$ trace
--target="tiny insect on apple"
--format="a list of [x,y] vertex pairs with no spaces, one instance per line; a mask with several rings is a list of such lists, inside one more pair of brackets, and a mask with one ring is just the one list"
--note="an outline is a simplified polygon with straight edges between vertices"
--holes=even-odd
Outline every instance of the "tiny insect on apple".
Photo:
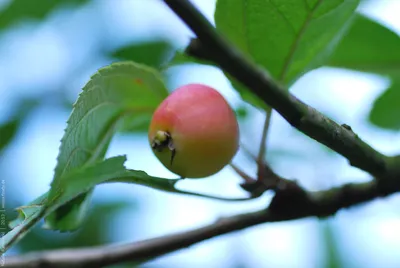
[[168,170],[185,178],[200,178],[209,176],[218,172],[230,162],[238,150],[239,144],[239,126],[234,112],[222,95],[216,90],[210,86],[199,84],[188,84],[178,88],[169,95],[159,106],[154,113],[151,122],[149,129],[148,136],[150,144],[155,155]]

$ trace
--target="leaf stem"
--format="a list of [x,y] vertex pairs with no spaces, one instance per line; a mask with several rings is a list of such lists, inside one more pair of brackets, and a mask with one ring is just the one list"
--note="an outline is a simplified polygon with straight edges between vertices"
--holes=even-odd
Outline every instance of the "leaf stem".
[[181,190],[175,188],[175,191],[172,192],[177,193],[188,195],[199,197],[207,198],[209,199],[221,201],[236,202],[245,201],[254,199],[256,198],[251,196],[247,197],[241,197],[235,198],[210,195],[211,194],[206,194],[193,192]]
[[237,166],[233,163],[230,163],[230,165],[233,169],[245,182],[246,183],[251,183],[257,180],[255,180],[255,179],[248,175]]
[[267,149],[267,144],[266,146],[267,141],[270,124],[271,120],[272,112],[273,111],[272,109],[268,109],[268,110],[266,113],[266,117],[262,133],[262,135],[259,150],[259,155],[258,153],[257,161],[258,173],[260,173],[260,171],[263,167],[264,160]]

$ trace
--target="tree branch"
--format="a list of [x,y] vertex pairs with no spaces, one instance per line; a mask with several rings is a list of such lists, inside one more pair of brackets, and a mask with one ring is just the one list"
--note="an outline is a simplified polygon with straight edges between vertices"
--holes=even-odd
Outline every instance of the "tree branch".
[[335,213],[340,209],[349,207],[379,197],[387,195],[400,190],[400,183],[393,185],[383,184],[384,181],[373,181],[368,183],[354,184],[348,184],[341,187],[325,191],[313,192],[305,192],[294,182],[290,183],[283,189],[277,193],[268,209],[222,218],[214,223],[200,228],[129,244],[116,246],[108,246],[88,248],[67,249],[32,253],[21,256],[7,256],[5,267],[22,267],[26,268],[47,267],[100,267],[125,262],[142,262],[177,250],[186,248],[196,243],[221,235],[267,222],[276,222],[297,219],[311,216],[326,217]]
[[198,51],[203,58],[210,59],[216,63],[221,69],[228,73],[248,88],[267,104],[273,108],[288,121],[291,125],[310,137],[325,145],[348,159],[350,164],[368,172],[377,178],[390,177],[397,177],[400,173],[400,169],[393,170],[389,170],[390,159],[377,151],[363,141],[350,129],[340,125],[325,116],[312,107],[307,105],[288,92],[287,90],[271,78],[267,72],[259,67],[219,35],[216,30],[198,10],[187,0],[163,0],[191,29],[198,37],[196,47],[203,47],[203,49]]

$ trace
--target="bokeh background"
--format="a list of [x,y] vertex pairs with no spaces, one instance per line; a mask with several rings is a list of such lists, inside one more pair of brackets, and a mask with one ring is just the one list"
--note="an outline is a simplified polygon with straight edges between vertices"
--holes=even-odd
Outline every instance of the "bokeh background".
[[[0,179],[5,180],[5,195],[8,221],[17,216],[13,209],[29,202],[49,189],[61,137],[73,104],[83,86],[98,68],[119,60],[131,59],[157,67],[186,46],[193,34],[160,0],[37,0],[0,0]],[[335,216],[325,220],[310,218],[281,223],[266,224],[218,237],[146,263],[140,267],[233,267],[237,268],[264,267],[361,267],[365,268],[388,267],[400,267],[400,194],[394,195],[339,212]],[[212,222],[222,216],[264,208],[271,199],[272,193],[267,193],[260,199],[238,203],[214,201],[165,193],[139,186],[119,184],[109,184],[96,187],[90,215],[86,223],[78,232],[65,234],[44,230],[38,226],[8,252],[13,255],[35,250],[125,243],[198,227]],[[376,127],[367,119],[374,102],[391,83],[388,79],[372,74],[324,67],[306,74],[290,89],[294,94],[340,123],[347,123],[366,141],[381,152],[392,155],[400,152],[400,132]],[[370,180],[368,174],[349,166],[346,160],[298,132],[275,113],[272,119],[272,127],[268,142],[268,158],[273,167],[280,175],[297,179],[306,188],[312,190],[324,189],[347,182],[358,182]],[[264,118],[263,113],[242,102],[220,70],[210,66],[187,64],[165,69],[163,73],[169,91],[188,82],[199,82],[215,86],[238,111],[243,145],[256,154]],[[146,132],[118,134],[113,140],[107,156],[127,154],[129,168],[143,170],[151,175],[174,178],[154,157],[148,144]],[[240,178],[228,167],[218,174],[203,180],[188,180],[179,185],[184,189],[239,198],[245,194],[238,185]],[[363,2],[359,11],[387,26],[395,32],[400,33],[400,0],[373,0]],[[193,0],[197,7],[212,21],[216,0]],[[236,164],[251,174],[255,173],[255,164],[241,152],[233,159]]]

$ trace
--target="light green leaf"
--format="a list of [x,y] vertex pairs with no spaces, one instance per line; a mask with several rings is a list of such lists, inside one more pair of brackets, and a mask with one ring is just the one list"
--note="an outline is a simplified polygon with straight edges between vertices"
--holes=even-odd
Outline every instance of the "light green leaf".
[[398,78],[393,80],[391,86],[380,96],[376,99],[372,109],[369,115],[369,120],[375,125],[382,128],[395,130],[399,130],[400,128],[400,78]]
[[27,205],[19,207],[15,209],[18,213],[18,217],[14,220],[9,222],[9,227],[13,229],[14,228],[19,225],[25,220],[30,217],[36,213],[41,209],[42,209],[47,200],[48,193],[46,193],[37,198]]
[[[112,137],[116,131],[126,127],[128,121],[130,126],[142,121],[143,117],[150,116],[162,100],[168,96],[168,92],[164,85],[158,72],[151,68],[132,62],[113,63],[99,70],[90,80],[83,89],[68,120],[66,130],[61,145],[54,177],[51,187],[50,196],[54,197],[62,184],[61,178],[70,171],[103,159]],[[64,231],[74,230],[79,227],[85,216],[89,203],[91,190],[89,191],[45,218],[48,228]]]
[[23,236],[33,225],[37,223],[38,219],[40,219],[42,210],[40,209],[43,207],[38,207],[38,209],[32,210],[28,216],[22,220],[21,220],[20,224],[6,234],[2,237],[0,239],[0,256],[4,254],[9,247],[23,237]]
[[[124,165],[126,158],[121,156],[108,159],[101,162],[95,163],[79,169],[76,169],[62,176],[59,181],[56,188],[52,188],[49,193],[43,195],[32,202],[28,205],[18,209],[19,214],[18,218],[11,223],[9,227],[15,227],[11,231],[1,238],[1,252],[5,252],[8,248],[10,246],[19,239],[35,224],[43,217],[54,211],[69,201],[86,192],[98,184],[102,182],[120,177],[124,177],[127,174]],[[64,224],[67,221],[60,221]]]
[[[218,0],[215,15],[216,28],[258,64],[266,69],[278,81],[288,86],[292,85],[303,73],[323,65],[327,58],[345,31],[360,0],[306,0],[302,1],[296,0]],[[239,92],[243,99],[258,107],[266,108],[261,102],[245,88],[237,84],[233,84]]]
[[44,206],[47,200],[47,192],[27,205],[22,207],[17,208],[18,216],[15,220],[10,222],[9,225],[13,229],[6,234],[0,238],[0,251],[1,255],[13,244],[23,237],[23,236],[31,227],[37,223],[39,219],[43,216],[44,210]]
[[[86,166],[82,168],[73,170],[61,178],[57,188],[52,188],[49,194],[46,205],[47,207],[47,212],[52,211],[70,200],[91,189],[96,185],[103,183],[130,183],[136,185],[140,185],[168,192],[197,196],[220,200],[226,200],[230,201],[236,199],[220,197],[180,190],[175,187],[176,183],[183,179],[167,179],[158,177],[150,176],[144,171],[127,169],[123,166],[126,160],[126,156],[119,156],[104,160],[100,162]],[[249,198],[239,198],[236,200],[246,200]]]
[[[61,207],[65,204],[91,189],[98,184],[109,182],[122,182],[138,184],[169,192],[180,192],[173,187],[179,179],[166,179],[150,176],[142,171],[129,170],[124,167],[124,163],[126,160],[126,156],[119,156],[104,160],[100,162],[93,163],[84,167],[75,169],[64,175],[60,179],[57,188],[52,188],[49,192],[44,194],[27,205],[16,209],[19,213],[18,218],[10,223],[11,231],[1,238],[0,242],[1,248],[1,252],[5,252],[7,248],[23,236],[23,234],[43,217],[48,215]],[[62,218],[60,220],[64,225],[68,222]],[[47,221],[45,227],[49,228]]]
[[108,180],[126,176],[126,170],[123,163],[127,160],[125,156],[120,156],[107,159],[101,162],[82,168],[73,170],[62,177],[57,185],[51,188],[46,205],[48,210],[51,211],[63,204],[64,204],[83,193],[88,191],[98,184]]
[[393,76],[400,76],[400,36],[388,28],[373,20],[361,15],[357,15],[352,25],[337,47],[330,60],[328,65],[335,67],[345,68]]
[[[227,198],[192,192],[176,189],[175,184],[182,179],[168,179],[150,176],[146,172],[127,169],[123,166],[126,159],[125,155],[111,158],[75,169],[63,175],[59,180],[57,187],[53,187],[49,192],[44,194],[26,206],[17,209],[19,213],[18,218],[9,224],[13,229],[0,239],[0,252],[4,253],[8,248],[18,240],[22,238],[24,234],[42,218],[47,216],[58,209],[63,208],[65,204],[69,204],[71,200],[74,200],[97,185],[103,183],[112,183],[119,182],[145,186],[167,192],[189,195],[227,201],[239,201],[250,200],[250,198]],[[57,220],[67,227],[70,218],[64,219],[63,214],[59,214],[61,218]],[[47,220],[44,227],[49,228]]]

